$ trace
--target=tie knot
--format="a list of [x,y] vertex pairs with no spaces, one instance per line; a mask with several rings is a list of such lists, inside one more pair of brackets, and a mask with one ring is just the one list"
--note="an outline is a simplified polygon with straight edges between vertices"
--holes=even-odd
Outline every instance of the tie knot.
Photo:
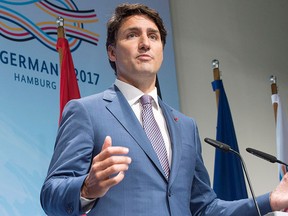
[[144,94],[140,99],[141,104],[144,105],[151,104],[152,98],[150,95],[146,95]]

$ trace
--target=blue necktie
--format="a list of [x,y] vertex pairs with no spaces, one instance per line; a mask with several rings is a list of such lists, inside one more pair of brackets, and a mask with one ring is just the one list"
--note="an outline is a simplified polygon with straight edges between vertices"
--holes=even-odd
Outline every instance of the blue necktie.
[[154,117],[152,109],[152,102],[151,104],[152,97],[148,95],[143,95],[140,99],[140,100],[142,107],[141,115],[143,124],[143,128],[147,135],[147,136],[151,143],[157,155],[166,177],[168,180],[170,171],[167,153],[163,137],[162,136],[161,132],[157,123]]

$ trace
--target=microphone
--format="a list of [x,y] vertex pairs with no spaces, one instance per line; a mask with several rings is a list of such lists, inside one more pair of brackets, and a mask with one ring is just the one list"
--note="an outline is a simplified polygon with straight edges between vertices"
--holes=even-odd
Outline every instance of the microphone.
[[231,150],[232,150],[230,146],[226,144],[219,141],[214,140],[209,138],[205,138],[204,141],[209,144],[216,148],[218,148],[227,152]]
[[218,148],[226,152],[231,152],[237,155],[240,159],[242,166],[243,169],[247,180],[254,204],[257,212],[259,216],[261,216],[261,215],[258,204],[256,200],[252,186],[250,182],[250,179],[248,173],[246,169],[246,166],[242,157],[238,152],[233,149],[228,145],[219,141],[211,139],[212,138],[205,138],[204,141],[209,144],[216,148]]
[[251,148],[246,148],[246,151],[256,156],[268,161],[272,163],[277,163],[285,165],[287,167],[288,165],[288,164],[287,164],[284,162],[279,160],[274,156],[264,152]]

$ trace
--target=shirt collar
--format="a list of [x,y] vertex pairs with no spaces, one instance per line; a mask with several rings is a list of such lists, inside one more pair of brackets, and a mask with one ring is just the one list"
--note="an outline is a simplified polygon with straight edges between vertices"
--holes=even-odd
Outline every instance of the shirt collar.
[[[117,86],[124,96],[128,102],[130,106],[131,106],[139,102],[140,97],[145,94],[142,91],[135,87],[129,84],[118,79],[116,79],[114,84]],[[153,104],[158,110],[159,106],[158,101],[157,88],[155,87],[152,91],[148,93],[153,99]]]

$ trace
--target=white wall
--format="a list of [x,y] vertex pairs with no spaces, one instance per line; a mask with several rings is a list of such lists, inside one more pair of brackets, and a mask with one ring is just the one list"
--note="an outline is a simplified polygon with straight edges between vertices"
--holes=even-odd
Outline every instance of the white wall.
[[[225,89],[230,104],[240,151],[245,160],[255,194],[259,195],[272,190],[278,183],[277,165],[257,158],[246,152],[246,147],[251,147],[276,155],[275,132],[275,126],[271,98],[271,92],[269,79],[270,75],[277,75],[279,90],[284,107],[288,110],[288,72],[288,2],[284,0],[176,0],[170,0],[176,61],[181,111],[190,116],[195,118],[198,123],[201,139],[208,137],[215,138],[217,113],[214,93],[211,86],[213,75],[210,62],[215,58],[219,60]],[[202,141],[203,149],[203,157],[212,181],[214,165],[214,149]]]

